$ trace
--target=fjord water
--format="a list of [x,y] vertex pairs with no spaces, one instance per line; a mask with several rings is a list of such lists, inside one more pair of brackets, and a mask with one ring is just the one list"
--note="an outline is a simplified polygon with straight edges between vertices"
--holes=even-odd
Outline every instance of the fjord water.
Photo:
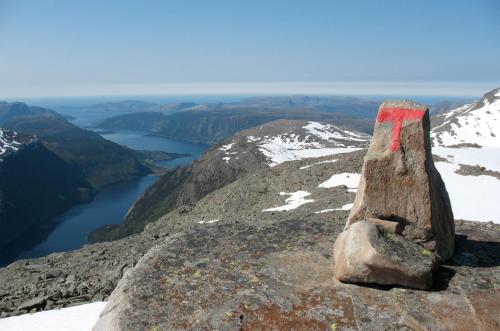
[[88,243],[86,236],[96,228],[105,224],[114,224],[121,223],[128,209],[139,195],[148,187],[155,182],[158,178],[154,176],[144,176],[144,177],[112,185],[105,188],[98,194],[92,202],[75,206],[63,214],[53,219],[57,226],[45,239],[30,249],[19,254],[15,259],[30,258],[44,256],[54,252],[66,251],[78,248]]
[[138,131],[118,131],[110,133],[104,133],[100,135],[109,140],[136,150],[142,150],[161,151],[177,153],[191,154],[191,156],[184,157],[167,161],[161,161],[157,162],[157,165],[168,168],[191,163],[193,161],[197,159],[203,152],[207,150],[208,145],[164,138],[149,136],[148,132]]
[[[128,210],[137,198],[151,185],[159,178],[155,176],[149,175],[128,181],[111,185],[101,190],[90,203],[77,205],[54,219],[50,228],[39,229],[19,240],[18,244],[10,250],[0,252],[0,266],[5,265],[19,259],[40,257],[55,252],[62,252],[79,248],[88,243],[87,237],[89,233],[103,225],[110,224],[118,224],[122,222]],[[115,131],[117,132],[101,134],[104,138],[133,149],[162,151],[189,154],[192,156],[157,163],[158,165],[169,168],[190,163],[199,157],[209,147],[208,145],[148,136],[147,132],[135,131]],[[80,117],[74,118],[73,123],[88,123],[88,119]]]

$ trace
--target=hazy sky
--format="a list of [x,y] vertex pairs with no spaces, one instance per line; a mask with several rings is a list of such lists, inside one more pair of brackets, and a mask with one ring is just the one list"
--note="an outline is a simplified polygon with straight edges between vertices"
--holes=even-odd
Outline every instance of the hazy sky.
[[458,94],[478,91],[500,85],[500,0],[439,0],[293,1],[254,0],[110,1],[49,1],[0,0],[0,97],[59,95],[198,93],[261,92],[320,93],[353,91],[359,93],[389,93],[405,89],[411,93]]

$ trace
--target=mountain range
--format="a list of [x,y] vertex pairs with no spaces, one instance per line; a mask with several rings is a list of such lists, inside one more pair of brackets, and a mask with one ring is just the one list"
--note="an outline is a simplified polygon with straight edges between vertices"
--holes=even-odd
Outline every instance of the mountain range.
[[[161,295],[174,296],[182,301],[182,311],[194,311],[205,304],[185,298],[199,297],[195,291],[214,279],[226,279],[231,297],[259,298],[266,279],[285,286],[267,287],[263,293],[276,290],[275,296],[287,295],[294,284],[303,284],[304,296],[293,297],[299,302],[308,301],[301,309],[330,307],[332,302],[345,304],[342,309],[353,315],[340,324],[358,318],[369,330],[383,313],[387,318],[385,326],[411,321],[420,327],[432,329],[441,327],[434,311],[429,311],[427,301],[459,316],[470,316],[472,309],[481,309],[477,297],[494,303],[500,257],[498,248],[499,214],[495,200],[500,194],[498,148],[484,142],[479,135],[464,136],[485,120],[495,122],[487,116],[500,113],[491,95],[498,96],[496,91],[487,95],[466,112],[455,110],[432,118],[435,163],[446,183],[456,220],[457,246],[452,262],[436,271],[436,287],[430,293],[396,288],[383,289],[347,286],[345,293],[338,289],[316,291],[314,286],[328,281],[317,276],[329,273],[333,240],[342,230],[356,192],[365,150],[370,138],[367,134],[329,122],[284,119],[266,123],[240,132],[216,144],[192,165],[169,171],[134,204],[122,226],[100,229],[95,240],[118,240],[93,244],[78,250],[15,263],[0,270],[0,311],[3,317],[34,311],[52,309],[85,302],[106,300],[123,276],[139,286],[152,284],[151,279],[160,279],[157,291],[148,293],[138,300],[162,300]],[[144,304],[136,307],[148,323],[157,311]],[[491,310],[485,310],[475,322],[493,326]],[[270,315],[277,307],[262,307],[264,316],[283,316],[281,309]],[[452,115],[459,113],[476,119],[457,120],[461,127],[453,125]],[[500,132],[492,126],[488,136],[497,143]],[[254,307],[235,317],[238,321],[255,312]],[[172,321],[181,323],[186,314],[170,315]],[[238,291],[245,284],[253,284],[253,290]],[[465,302],[469,305],[445,306],[449,302]],[[302,316],[292,315],[289,320],[304,322]],[[440,139],[452,135],[457,143]],[[234,317],[231,311],[224,317],[230,322]],[[375,314],[363,308],[369,302]],[[141,270],[132,271],[140,259]],[[399,300],[404,292],[405,303]],[[310,303],[307,298],[319,298]],[[427,318],[416,319],[423,313]],[[186,280],[190,287],[182,287]],[[160,292],[168,287],[169,293]]]

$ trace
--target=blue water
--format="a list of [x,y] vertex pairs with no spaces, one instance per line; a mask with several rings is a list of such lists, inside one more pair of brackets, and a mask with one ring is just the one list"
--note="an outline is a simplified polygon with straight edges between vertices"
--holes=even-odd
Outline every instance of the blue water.
[[107,224],[117,224],[121,223],[128,209],[141,193],[158,179],[158,177],[152,176],[144,176],[144,177],[112,185],[105,188],[99,193],[91,203],[78,205],[72,208],[60,216],[56,217],[54,221],[58,224],[52,231],[47,238],[33,247],[19,254],[16,259],[41,257],[51,253],[71,250],[76,249],[88,243],[87,235],[100,226]]
[[163,151],[177,153],[192,154],[190,156],[167,161],[156,162],[160,166],[169,168],[181,165],[188,164],[199,158],[201,154],[207,150],[209,146],[204,144],[193,143],[184,141],[148,136],[148,132],[134,131],[117,131],[117,132],[102,134],[104,138],[136,150],[142,150]]
[[[32,258],[44,256],[54,252],[61,252],[76,249],[88,243],[87,235],[94,230],[106,224],[120,224],[132,204],[148,187],[159,179],[155,176],[149,175],[136,179],[111,185],[101,190],[90,203],[77,205],[55,218],[53,222],[56,226],[49,229],[42,229],[29,234],[20,240],[17,246],[8,251],[0,251],[0,266],[22,258]],[[148,132],[134,131],[117,131],[117,132],[102,134],[104,138],[133,149],[161,151],[190,154],[191,156],[168,161],[158,162],[160,166],[171,168],[176,166],[189,164],[198,158],[202,153],[208,149],[208,145],[148,136]],[[76,109],[64,113],[75,118],[70,121],[79,126],[85,127],[108,116],[113,116],[117,113],[103,114]]]

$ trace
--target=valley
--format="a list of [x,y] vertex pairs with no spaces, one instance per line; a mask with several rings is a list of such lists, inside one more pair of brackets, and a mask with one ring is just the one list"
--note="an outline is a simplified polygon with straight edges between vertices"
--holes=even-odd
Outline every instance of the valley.
[[[146,136],[145,132],[129,131],[99,135],[70,124],[57,113],[45,109],[16,104],[13,109],[6,102],[0,109],[1,120],[4,126],[13,127],[23,132],[36,133],[41,139],[37,140],[39,147],[47,156],[40,156],[38,161],[33,154],[27,152],[33,148],[9,157],[9,162],[4,162],[0,171],[0,212],[3,213],[0,222],[4,228],[5,242],[0,251],[0,265],[5,265],[17,259],[43,256],[51,253],[76,249],[87,243],[89,233],[100,226],[111,223],[121,223],[128,209],[144,190],[157,180],[157,176],[145,176],[149,172],[161,172],[161,169],[190,163],[206,149],[206,145]],[[3,157],[22,147],[21,142],[30,139],[30,135],[21,135],[14,131],[3,131],[2,149]],[[64,114],[73,123],[92,123],[94,113],[77,112],[71,115]],[[32,208],[24,210],[33,214],[21,214],[18,208],[10,209],[7,198],[16,201],[33,206],[39,205],[41,209]],[[21,182],[17,176],[8,179],[3,176],[12,176],[15,167],[17,172],[24,167],[28,174]],[[125,176],[127,169],[129,161],[137,162],[141,170]],[[28,195],[19,190],[9,189],[9,182],[20,188],[34,185],[42,187],[31,187]],[[64,196],[60,202],[51,195],[48,188],[52,188]],[[18,138],[8,145],[8,139],[12,134],[7,132],[12,132]],[[46,161],[48,156],[60,165],[56,167]],[[27,168],[35,166],[37,161],[40,166],[36,172]],[[10,218],[17,219],[18,223],[8,223]],[[15,232],[16,241],[9,240]],[[7,232],[9,226],[17,231]],[[35,181],[32,176],[40,178]],[[111,153],[120,153],[115,156]],[[23,116],[21,122],[19,115]]]

